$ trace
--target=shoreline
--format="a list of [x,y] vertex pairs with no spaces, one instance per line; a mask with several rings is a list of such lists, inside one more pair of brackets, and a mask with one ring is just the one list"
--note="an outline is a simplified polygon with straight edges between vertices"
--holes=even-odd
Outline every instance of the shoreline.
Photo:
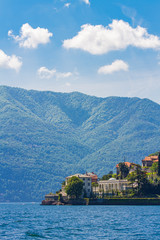
[[91,199],[85,198],[87,199],[71,199],[67,201],[53,201],[43,200],[41,204],[42,205],[54,205],[52,206],[59,205],[147,205],[145,206],[154,205],[160,205],[160,198],[118,198],[98,199]]

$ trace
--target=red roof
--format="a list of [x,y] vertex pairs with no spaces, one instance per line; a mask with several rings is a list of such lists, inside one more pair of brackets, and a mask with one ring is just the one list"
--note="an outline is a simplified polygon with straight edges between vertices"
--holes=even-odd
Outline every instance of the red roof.
[[86,175],[91,176],[91,178],[98,179],[98,177],[94,172],[88,173],[86,171]]
[[160,160],[156,159],[158,160],[153,160],[153,162],[158,162]]
[[158,160],[158,156],[151,156],[151,159],[154,160]]
[[149,156],[145,157],[142,161],[149,161],[153,162],[154,161],[158,161],[158,156]]
[[[127,167],[129,168],[133,165],[137,165],[135,163],[125,162],[124,162]],[[116,167],[117,169],[119,166],[119,164],[117,164]]]

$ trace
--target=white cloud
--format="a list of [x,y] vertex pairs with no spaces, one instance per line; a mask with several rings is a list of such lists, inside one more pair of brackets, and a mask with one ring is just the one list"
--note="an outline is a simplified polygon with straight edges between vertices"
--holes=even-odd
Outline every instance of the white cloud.
[[128,71],[129,66],[128,65],[128,64],[121,60],[116,60],[110,65],[103,66],[98,69],[98,73],[101,74],[111,74],[115,72],[123,70],[124,71]]
[[0,67],[3,68],[13,69],[17,72],[19,71],[22,65],[22,62],[19,57],[15,56],[16,55],[9,56],[5,54],[1,49],[0,51]]
[[113,20],[109,26],[105,27],[101,25],[95,25],[95,26],[88,24],[81,26],[81,30],[76,36],[71,39],[64,40],[63,45],[66,49],[74,48],[75,49],[81,49],[88,52],[92,54],[98,55],[106,53],[110,51],[116,50],[125,49],[129,46],[133,46],[139,48],[145,49],[149,48],[154,49],[160,49],[160,38],[155,35],[149,34],[145,28],[138,26],[136,28],[132,28],[128,23],[121,20]]
[[89,0],[81,0],[84,2],[89,5],[90,5],[90,4]]
[[63,73],[59,72],[58,73],[56,69],[52,69],[50,70],[45,67],[40,67],[42,68],[39,68],[37,72],[40,78],[45,79],[45,78],[49,79],[53,77],[55,77],[57,79],[63,78],[67,78],[73,75],[71,74],[73,73],[69,72]]
[[48,29],[38,27],[35,29],[31,27],[28,23],[25,24],[23,24],[20,30],[20,35],[16,36],[14,35],[12,30],[8,31],[8,36],[12,37],[16,42],[18,42],[20,47],[29,48],[37,48],[39,44],[45,44],[49,42],[51,37],[54,35],[48,31]]
[[71,3],[66,3],[64,6],[68,8],[70,7]]

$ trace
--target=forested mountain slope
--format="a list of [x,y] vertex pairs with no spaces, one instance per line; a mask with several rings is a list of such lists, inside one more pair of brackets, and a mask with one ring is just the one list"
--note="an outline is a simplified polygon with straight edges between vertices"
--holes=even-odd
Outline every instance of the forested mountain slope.
[[101,98],[90,96],[76,92],[72,93],[58,93],[52,92],[28,91],[23,89],[1,86],[0,89],[0,187],[0,200],[21,201],[39,201],[43,198],[45,193],[58,189],[65,176],[78,172],[93,171],[101,176],[111,170],[115,170],[115,166],[117,162],[123,161],[124,157],[128,161],[140,163],[142,158],[150,153],[159,150],[160,134],[160,105],[147,99],[131,98],[113,97]]

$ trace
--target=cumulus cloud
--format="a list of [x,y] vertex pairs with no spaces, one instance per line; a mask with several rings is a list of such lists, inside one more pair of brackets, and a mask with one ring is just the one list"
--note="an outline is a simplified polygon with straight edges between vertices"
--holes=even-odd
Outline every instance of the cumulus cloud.
[[90,5],[90,4],[89,0],[81,0],[84,2],[89,5]]
[[40,78],[45,79],[45,78],[47,79],[51,79],[49,78],[55,77],[57,79],[63,78],[67,78],[73,75],[71,74],[73,73],[69,72],[63,73],[59,72],[58,73],[56,69],[52,69],[50,70],[45,67],[40,67],[42,68],[39,68],[37,72]]
[[66,3],[64,6],[68,8],[70,7],[71,3]]
[[48,31],[48,29],[38,27],[34,29],[27,23],[25,24],[23,24],[20,30],[20,34],[17,36],[14,35],[12,30],[8,31],[8,36],[12,37],[16,42],[18,42],[20,47],[29,48],[37,48],[39,44],[45,44],[49,42],[50,41],[50,37],[54,36],[53,35],[52,33]]
[[99,55],[107,53],[110,51],[125,49],[129,46],[145,49],[160,49],[160,38],[155,35],[149,34],[145,28],[138,26],[136,28],[132,28],[128,23],[121,20],[113,20],[112,23],[105,27],[101,25],[95,25],[95,26],[88,24],[81,26],[81,30],[76,36],[71,39],[63,40],[63,47],[67,49],[73,48],[76,49],[81,49],[95,55]]
[[17,72],[19,71],[22,65],[22,62],[19,57],[15,56],[16,55],[9,56],[5,54],[1,49],[0,51],[0,67],[3,68],[13,69]]
[[124,71],[128,71],[129,66],[128,65],[128,64],[121,60],[116,60],[110,65],[106,65],[99,68],[98,71],[99,74],[111,74],[115,72],[123,70]]

